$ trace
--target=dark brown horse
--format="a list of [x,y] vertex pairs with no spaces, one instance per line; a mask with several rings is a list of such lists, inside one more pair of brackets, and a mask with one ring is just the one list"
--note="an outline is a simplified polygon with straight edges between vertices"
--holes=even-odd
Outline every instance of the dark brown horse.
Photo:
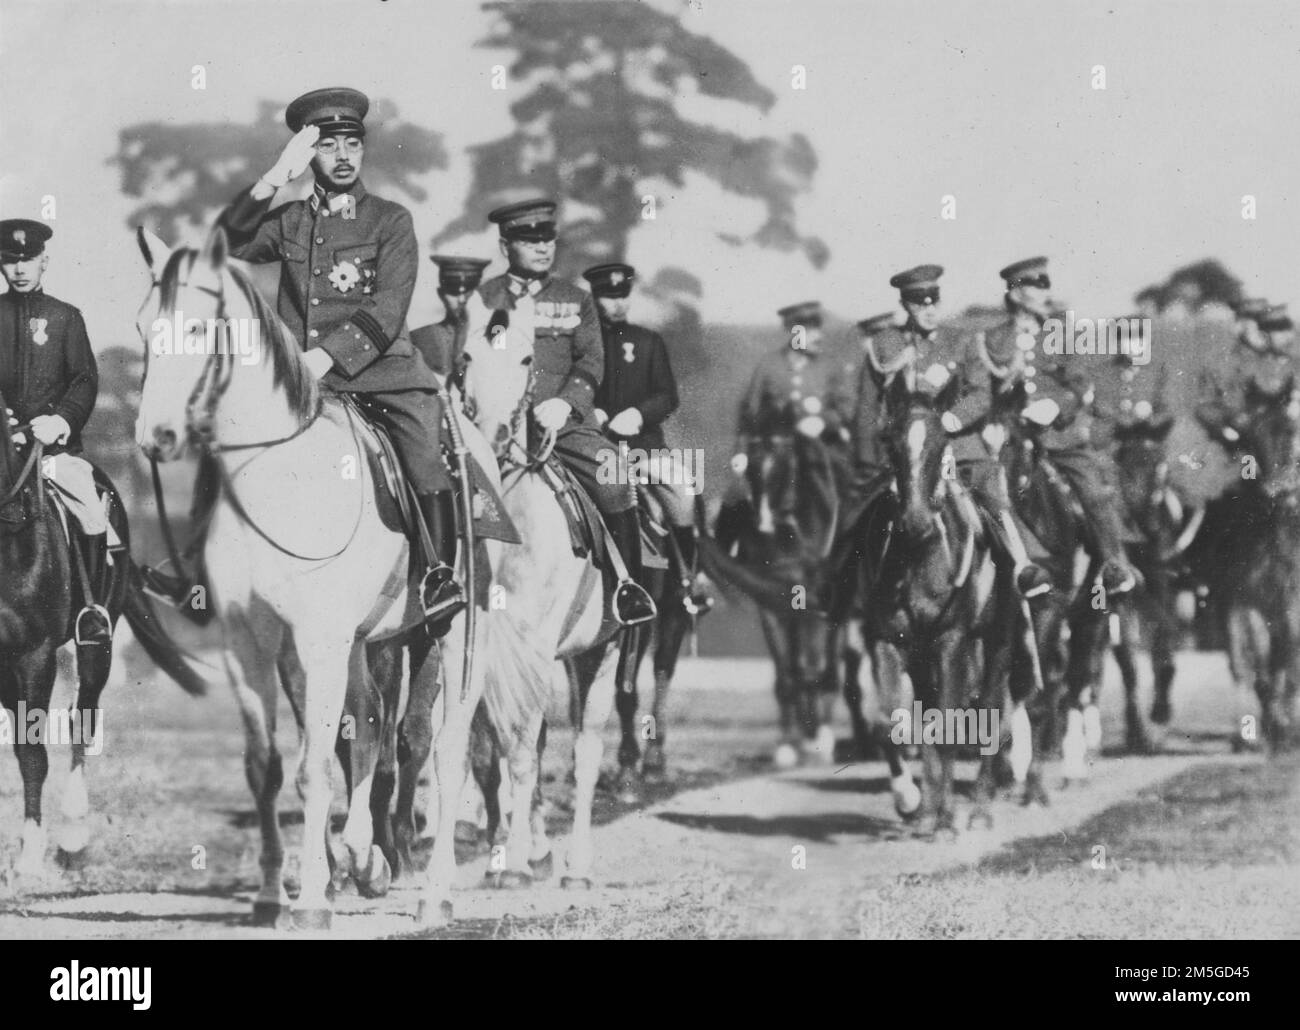
[[750,462],[752,499],[724,506],[715,525],[714,537],[700,539],[700,557],[706,573],[725,590],[732,587],[752,599],[759,609],[760,624],[775,666],[775,685],[782,734],[773,759],[780,768],[792,767],[802,755],[823,763],[831,762],[834,739],[828,721],[839,683],[836,625],[816,606],[830,574],[829,551],[836,529],[839,502],[834,485],[833,456],[821,440],[797,434],[767,438],[757,461]]
[[[877,672],[902,667],[911,683],[910,698],[902,678],[882,677],[878,686],[895,723],[888,733],[876,735],[889,763],[896,808],[906,816],[917,808],[909,793],[911,779],[902,760],[904,744],[920,742],[924,775],[919,807],[924,831],[954,832],[953,771],[960,744],[973,742],[973,734],[960,741],[945,731],[933,740],[911,717],[915,700],[929,721],[932,713],[946,722],[968,715],[997,730],[982,753],[971,820],[991,824],[989,804],[993,795],[993,755],[1003,736],[995,719],[1011,707],[1010,668],[1016,612],[1010,581],[994,565],[986,530],[967,490],[958,482],[941,416],[951,403],[955,379],[933,396],[910,390],[900,374],[886,386],[884,440],[894,474],[897,501],[890,542],[863,601],[865,641],[872,650]],[[879,552],[878,541],[865,541],[864,553]]]
[[[14,867],[19,877],[41,876],[47,837],[42,819],[42,793],[48,771],[47,741],[66,732],[72,748],[72,771],[62,799],[60,858],[65,864],[78,864],[88,843],[89,798],[85,777],[86,757],[99,754],[105,739],[99,701],[112,664],[112,643],[80,643],[77,647],[78,692],[74,710],[65,713],[50,710],[58,648],[76,637],[78,617],[86,604],[102,605],[112,626],[124,612],[142,645],[157,663],[191,693],[203,693],[203,681],[192,672],[157,627],[141,589],[138,570],[130,563],[127,521],[110,483],[97,472],[98,487],[113,498],[109,516],[122,545],[99,575],[77,573],[78,553],[71,548],[49,486],[43,481],[41,444],[33,441],[16,449],[7,419],[0,416],[0,697],[24,786],[24,823],[20,855]],[[98,571],[93,562],[82,568]],[[87,585],[94,598],[84,597]]]

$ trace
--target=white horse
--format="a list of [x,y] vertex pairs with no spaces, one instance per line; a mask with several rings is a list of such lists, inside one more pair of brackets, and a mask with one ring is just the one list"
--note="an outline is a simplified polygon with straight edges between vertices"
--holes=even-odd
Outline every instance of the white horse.
[[494,588],[502,601],[488,615],[488,644],[483,653],[486,707],[496,743],[505,754],[511,777],[511,811],[503,870],[491,870],[489,878],[502,886],[523,886],[552,865],[543,820],[533,803],[540,761],[538,740],[560,662],[567,674],[576,737],[574,819],[563,886],[582,888],[591,886],[593,858],[591,820],[593,799],[604,745],[603,732],[613,706],[622,627],[612,618],[611,589],[592,560],[573,555],[564,512],[527,447],[535,313],[532,298],[520,298],[505,329],[487,337],[492,313],[476,294],[467,306],[465,394],[476,424],[497,452],[503,471],[503,502],[523,542],[506,550],[495,570]]
[[[261,821],[262,882],[254,907],[254,920],[274,923],[289,907],[283,880],[284,852],[276,806],[283,775],[275,738],[278,671],[299,722],[302,748],[298,782],[305,810],[300,895],[293,909],[293,924],[309,929],[330,925],[328,823],[332,794],[330,775],[337,736],[354,736],[352,790],[344,837],[358,886],[387,883],[388,865],[376,844],[369,801],[381,735],[391,736],[391,723],[376,716],[375,686],[367,667],[367,645],[421,621],[409,573],[409,544],[386,510],[352,415],[335,399],[323,399],[293,337],[240,268],[228,264],[226,235],[216,228],[201,251],[171,250],[142,228],[137,236],[154,280],[137,319],[148,353],[137,427],[137,443],[156,460],[176,460],[197,439],[220,465],[221,495],[209,522],[204,551],[210,597],[223,638],[225,665],[246,729],[245,767]],[[440,650],[446,680],[434,759],[441,797],[437,835],[420,906],[420,921],[434,926],[450,919],[456,793],[465,779],[469,721],[481,694],[482,676],[475,676],[462,693],[463,613],[453,624]],[[466,435],[485,470],[495,468],[487,444],[471,430]],[[253,347],[231,347],[235,327],[257,330]],[[417,662],[412,646],[412,678],[437,675],[432,663]],[[345,694],[357,708],[352,726],[344,722]],[[387,662],[388,680],[400,682],[401,662]],[[500,546],[489,540],[489,563],[495,563]],[[194,327],[187,340],[166,329]]]

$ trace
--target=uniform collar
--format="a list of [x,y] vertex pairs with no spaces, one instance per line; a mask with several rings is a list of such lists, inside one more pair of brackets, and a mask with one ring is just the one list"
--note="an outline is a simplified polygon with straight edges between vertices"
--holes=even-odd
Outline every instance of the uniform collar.
[[314,185],[312,194],[308,199],[308,205],[313,215],[320,213],[326,217],[340,210],[348,203],[344,198],[351,197],[353,202],[358,204],[367,195],[362,182],[358,179],[349,190],[342,193],[331,195],[329,203],[329,209],[322,211],[322,205],[327,195],[325,190],[318,184]]
[[21,293],[11,288],[6,291],[2,296],[12,302],[22,302],[38,296],[44,296],[43,287],[38,286],[34,289],[25,293]]
[[939,332],[939,326],[928,332],[923,331],[913,322],[909,321],[907,325],[908,332],[913,338],[928,342],[933,342],[936,338]]
[[507,271],[507,286],[510,293],[516,297],[521,297],[526,293],[533,297],[542,290],[550,279],[550,273],[545,273],[540,276],[519,275],[513,271]]

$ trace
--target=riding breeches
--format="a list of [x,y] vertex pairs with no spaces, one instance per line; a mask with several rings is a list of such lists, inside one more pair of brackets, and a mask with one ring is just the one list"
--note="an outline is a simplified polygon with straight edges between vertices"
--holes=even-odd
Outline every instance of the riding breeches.
[[1123,529],[1118,492],[1115,487],[1109,458],[1079,447],[1048,451],[1048,459],[1070,486],[1082,509],[1099,556],[1102,560],[1122,556]]
[[417,494],[424,495],[451,489],[452,485],[441,454],[440,437],[443,413],[442,401],[436,393],[423,389],[395,392],[350,394],[367,415],[382,425],[388,432],[413,488]]
[[593,427],[581,424],[571,424],[559,432],[554,447],[554,453],[588,493],[602,514],[615,514],[629,510],[636,505],[635,488],[627,472],[626,464],[620,461],[618,445],[607,438]]

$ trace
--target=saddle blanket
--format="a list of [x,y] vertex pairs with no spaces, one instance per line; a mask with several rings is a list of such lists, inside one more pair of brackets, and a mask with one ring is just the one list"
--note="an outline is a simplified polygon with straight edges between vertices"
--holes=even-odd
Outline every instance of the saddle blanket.
[[109,497],[100,495],[95,482],[93,467],[84,458],[63,453],[44,458],[41,471],[47,481],[54,489],[60,502],[66,511],[74,517],[85,535],[94,536],[107,533],[109,547],[119,547],[121,543],[109,520],[108,513]]

